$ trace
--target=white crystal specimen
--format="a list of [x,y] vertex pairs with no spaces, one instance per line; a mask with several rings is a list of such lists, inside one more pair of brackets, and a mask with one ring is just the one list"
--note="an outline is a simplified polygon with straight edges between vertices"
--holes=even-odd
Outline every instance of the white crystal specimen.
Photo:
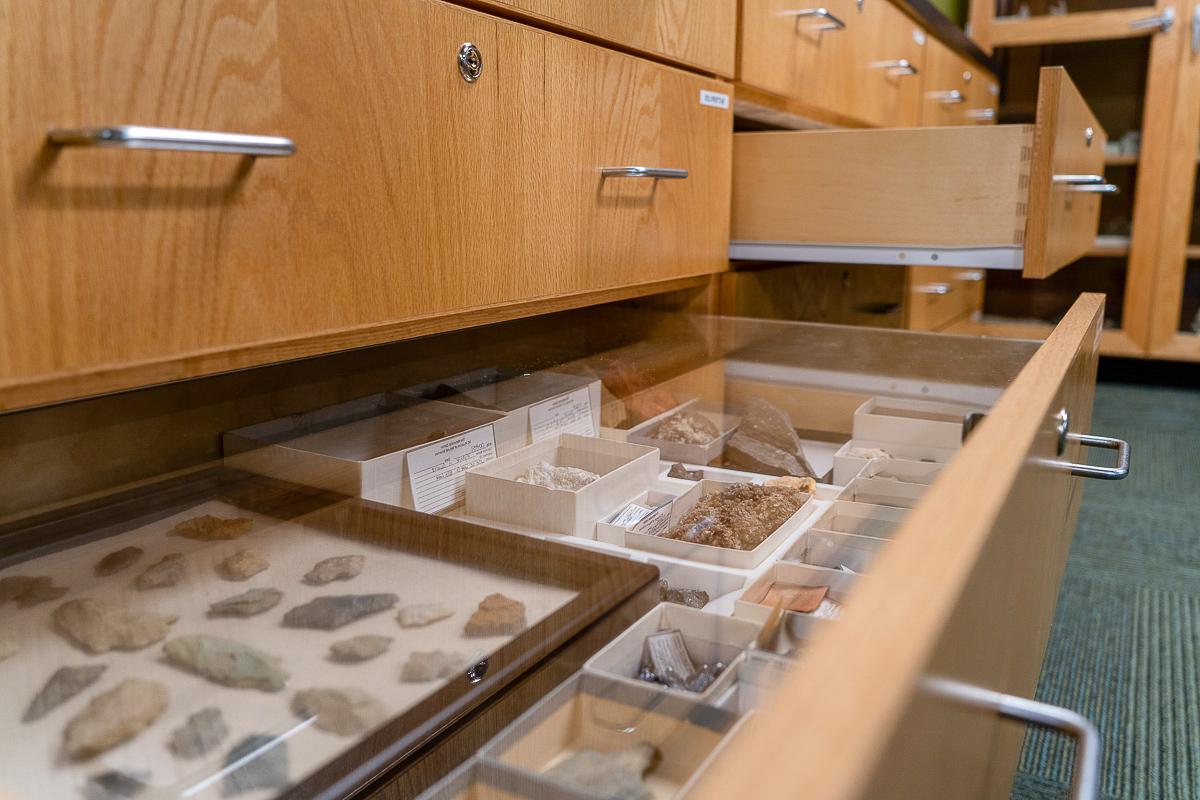
[[572,467],[556,466],[543,461],[530,466],[522,475],[517,477],[516,481],[545,487],[550,489],[574,491],[580,489],[598,479],[600,475],[578,468]]

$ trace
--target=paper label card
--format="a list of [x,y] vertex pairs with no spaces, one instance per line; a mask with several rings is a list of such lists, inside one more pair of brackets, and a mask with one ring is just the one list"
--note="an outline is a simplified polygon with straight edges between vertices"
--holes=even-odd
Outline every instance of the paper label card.
[[668,531],[674,500],[669,500],[649,510],[632,528],[634,532],[651,535],[660,535]]
[[587,386],[571,392],[530,406],[529,413],[532,441],[537,442],[562,433],[568,433],[591,437],[596,435],[592,414],[590,394]]
[[497,458],[493,425],[486,425],[408,452],[407,459],[409,478],[415,510],[425,513],[437,513],[463,503],[465,499],[465,474],[469,469]]
[[676,629],[670,629],[646,636],[645,645],[644,660],[658,676],[663,677],[673,674],[685,680],[695,673],[695,668],[686,647],[682,633]]
[[701,105],[724,109],[729,109],[729,94],[703,89],[700,92],[700,103]]

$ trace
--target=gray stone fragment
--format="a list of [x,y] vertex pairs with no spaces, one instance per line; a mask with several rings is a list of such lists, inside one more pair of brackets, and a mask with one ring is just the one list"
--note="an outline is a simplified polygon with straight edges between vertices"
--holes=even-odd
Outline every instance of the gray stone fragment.
[[87,652],[97,654],[115,650],[133,651],[138,650],[163,639],[177,618],[173,615],[136,611],[87,598],[79,598],[62,604],[53,613],[52,618],[57,631]]
[[221,743],[230,733],[219,708],[207,707],[189,716],[184,725],[173,731],[168,742],[169,749],[180,758],[193,759],[206,755]]
[[434,651],[414,651],[402,668],[401,678],[402,682],[423,682],[452,676],[465,670],[468,663],[467,657],[461,653],[436,650]]
[[81,692],[95,682],[107,668],[105,664],[63,667],[55,671],[46,683],[33,699],[22,717],[22,722],[27,723],[36,721],[55,708]]
[[146,781],[149,777],[148,773],[128,773],[114,770],[110,770],[91,777],[84,789],[84,795],[87,800],[129,800],[138,796],[146,787]]
[[643,783],[643,777],[656,766],[661,759],[661,755],[655,747],[645,742],[632,747],[612,752],[601,752],[589,749],[577,751],[543,773],[547,777],[607,800],[653,800],[655,794]]
[[379,594],[323,596],[288,611],[283,618],[283,626],[327,630],[331,630],[339,628],[358,619],[392,608],[400,600],[396,594],[388,593]]
[[291,704],[292,711],[302,718],[315,717],[314,725],[319,729],[342,736],[348,736],[365,733],[379,726],[387,717],[386,709],[376,698],[357,688],[314,688],[296,693]]
[[330,649],[331,658],[335,661],[342,663],[356,663],[368,660],[384,653],[390,647],[393,637],[365,634],[331,644]]
[[167,642],[164,646],[164,653],[169,663],[220,684],[237,688],[252,688],[274,692],[283,688],[290,674],[280,666],[280,659],[238,642],[214,636],[196,634],[178,637]]
[[241,764],[225,776],[222,785],[222,795],[226,797],[257,789],[283,790],[289,786],[289,769],[286,740],[262,734],[253,734],[239,741],[227,755],[224,763],[227,768],[237,764]]
[[682,587],[672,587],[666,579],[660,579],[660,601],[683,605],[691,608],[702,609],[709,603],[710,599],[708,593],[702,590]]
[[417,604],[400,608],[397,619],[402,627],[421,627],[452,616],[455,612],[443,604]]
[[222,578],[232,581],[242,581],[265,570],[270,566],[269,562],[255,551],[247,549],[243,549],[231,554],[217,564],[216,570]]
[[304,576],[303,581],[311,585],[323,585],[336,580],[348,580],[360,574],[365,562],[365,557],[361,555],[347,555],[328,558],[317,562],[311,570]]
[[816,476],[804,454],[800,440],[787,413],[761,398],[753,397],[747,400],[744,415],[737,431],[726,446],[725,459],[731,464],[751,471],[774,475],[793,475],[799,477]]
[[96,577],[105,577],[115,574],[127,568],[137,562],[145,552],[141,547],[130,546],[113,551],[99,560],[94,567],[93,572]]
[[151,565],[136,578],[135,585],[137,589],[142,590],[171,587],[177,584],[184,574],[183,557],[182,553],[169,553],[159,561]]
[[242,593],[211,604],[208,611],[209,617],[251,617],[269,610],[278,604],[283,596],[283,592],[277,589],[264,587],[252,589]]
[[68,757],[74,760],[90,758],[128,740],[155,721],[167,706],[169,696],[166,687],[158,682],[136,679],[126,679],[111,690],[95,697],[84,710],[70,721],[64,731],[64,749]]
[[70,591],[65,587],[55,586],[53,580],[50,576],[10,576],[0,580],[0,604],[13,600],[22,608],[32,607],[44,602],[58,599]]

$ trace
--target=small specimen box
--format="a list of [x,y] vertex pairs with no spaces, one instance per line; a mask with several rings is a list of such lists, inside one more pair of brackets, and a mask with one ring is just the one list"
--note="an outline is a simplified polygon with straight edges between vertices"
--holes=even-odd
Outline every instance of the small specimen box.
[[961,447],[968,417],[973,413],[987,411],[983,408],[954,403],[886,397],[871,397],[855,411],[852,426],[853,439],[859,440],[954,449]]
[[[631,429],[626,441],[656,447],[660,450],[662,459],[667,461],[706,465],[716,461],[723,454],[725,446],[740,422],[740,417],[722,413],[715,404],[696,400],[690,400]],[[703,417],[712,422],[719,434],[706,444],[689,444],[659,438],[658,433],[663,422],[682,412],[689,412]]]

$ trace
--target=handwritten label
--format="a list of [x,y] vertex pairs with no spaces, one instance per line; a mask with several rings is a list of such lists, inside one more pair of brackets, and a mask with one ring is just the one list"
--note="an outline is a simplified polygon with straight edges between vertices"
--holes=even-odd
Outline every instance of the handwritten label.
[[631,528],[634,532],[658,536],[665,532],[669,527],[671,512],[674,502],[673,500],[668,500],[652,509],[639,521]]
[[644,659],[658,676],[663,677],[673,674],[685,679],[694,674],[695,668],[686,647],[682,633],[677,628],[648,635],[645,641]]
[[463,503],[465,498],[465,474],[467,470],[496,458],[496,450],[493,426],[487,425],[408,452],[407,457],[410,485],[416,510],[425,513],[437,513]]
[[575,391],[529,406],[529,417],[533,443],[563,433],[571,433],[589,437],[596,435],[592,414],[589,387],[584,387]]
[[729,95],[724,93],[701,89],[699,93],[699,101],[701,105],[723,109],[729,109]]

